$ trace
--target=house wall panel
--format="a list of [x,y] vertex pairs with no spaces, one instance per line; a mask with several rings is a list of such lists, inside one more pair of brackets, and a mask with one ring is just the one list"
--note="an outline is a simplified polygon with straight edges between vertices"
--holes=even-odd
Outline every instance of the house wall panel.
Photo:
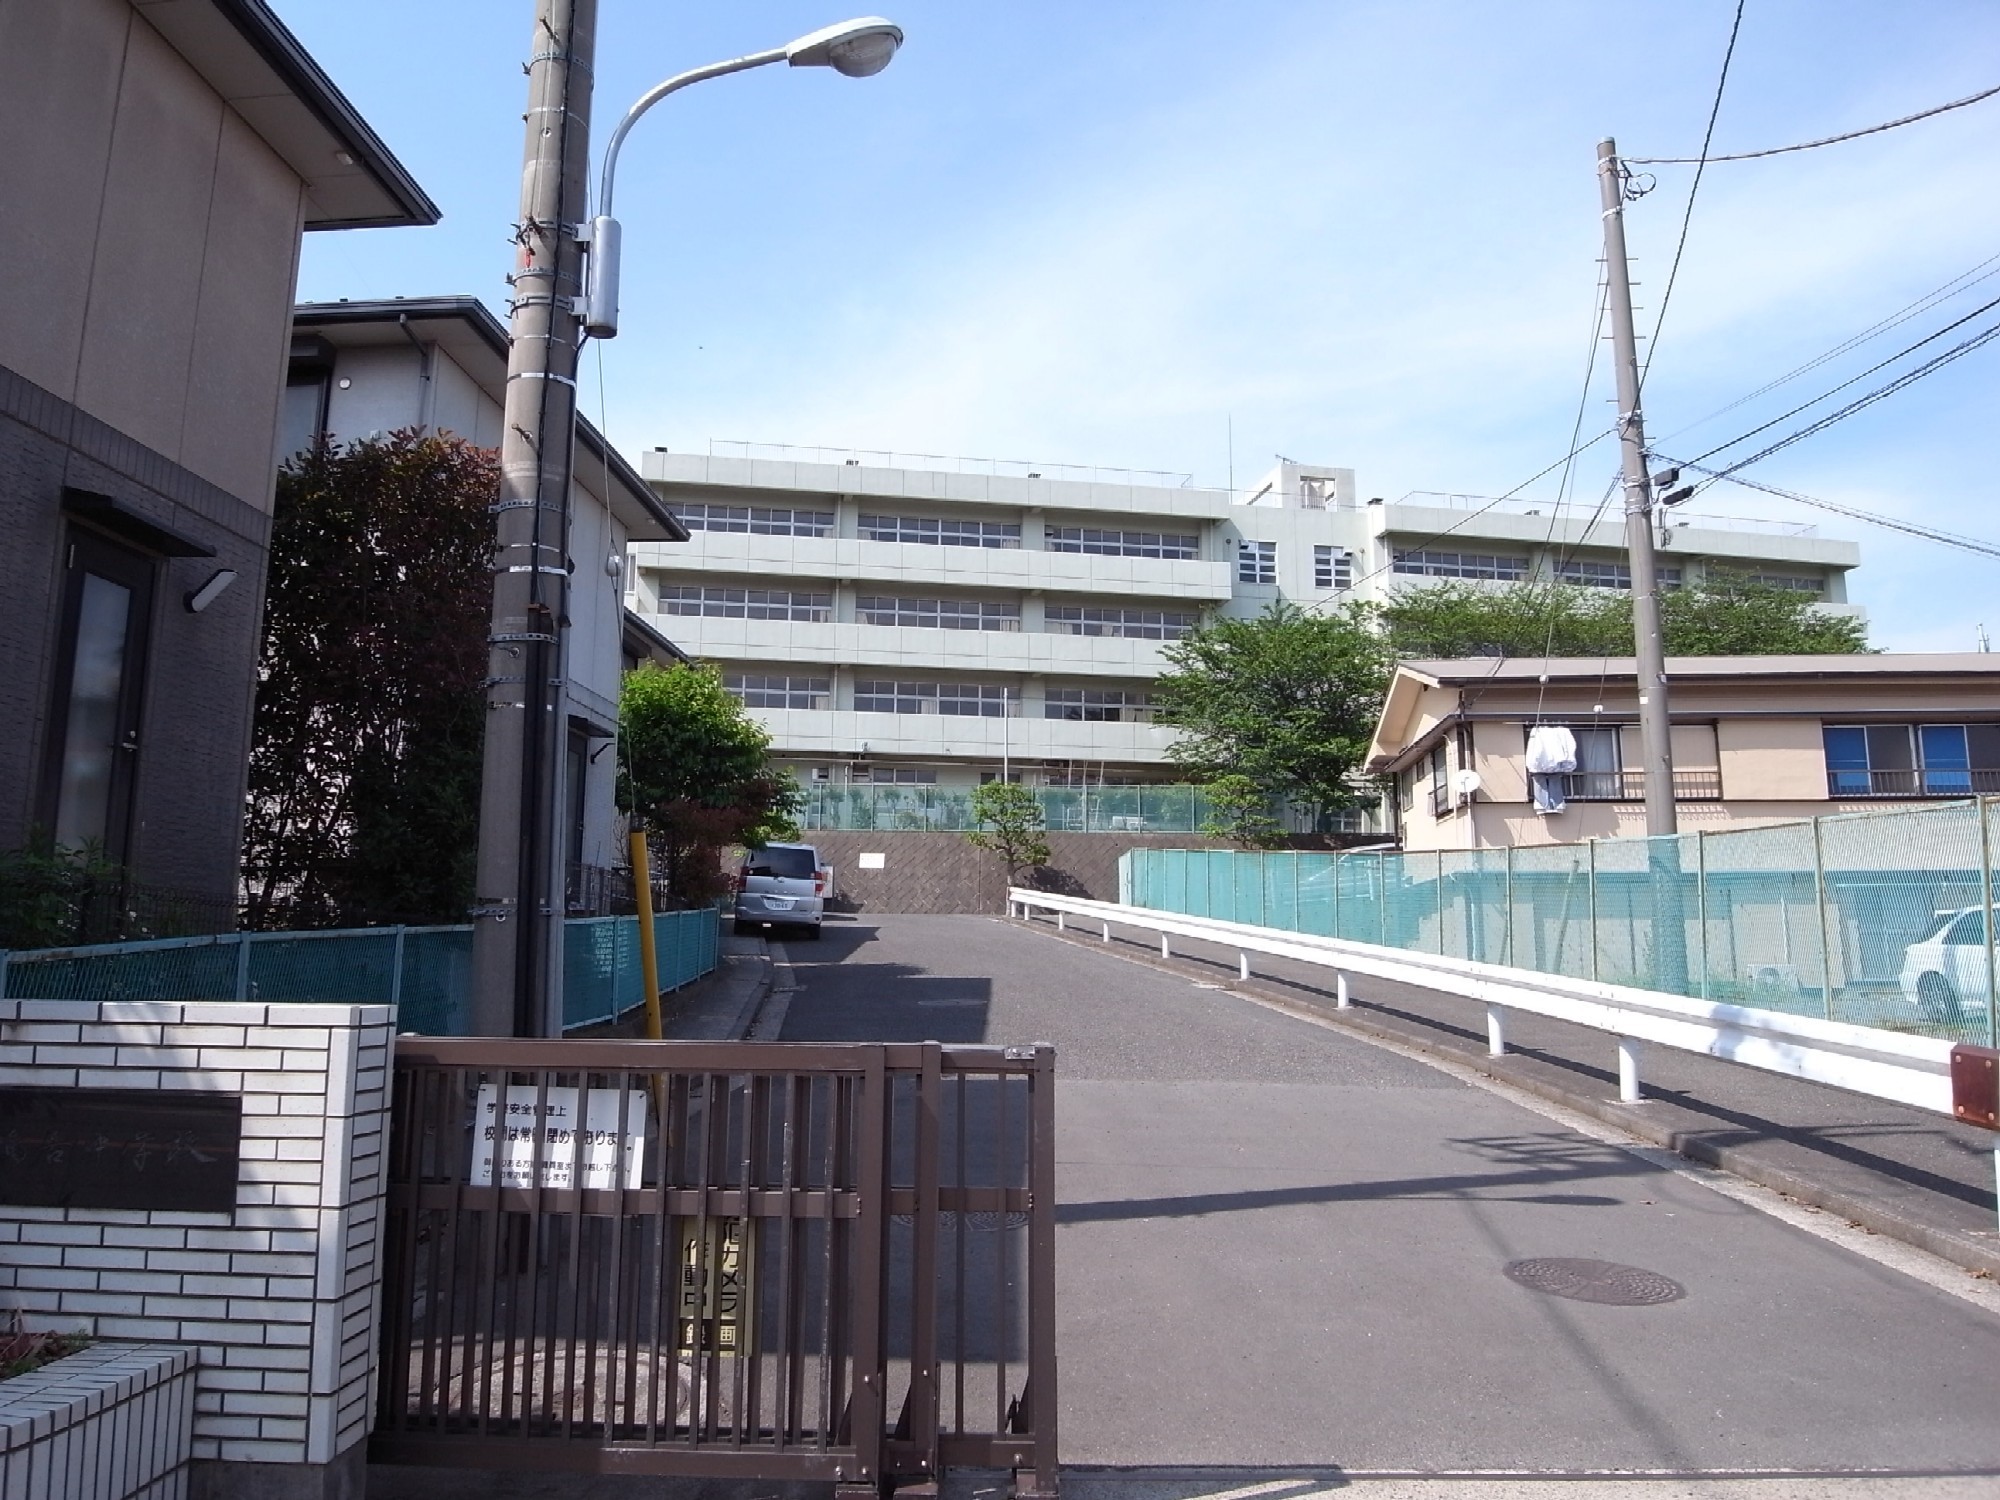
[[1774,718],[1766,719],[1725,719],[1717,725],[1717,742],[1724,795],[1730,799],[1794,799],[1823,801],[1826,794],[1826,772],[1821,723],[1818,718]]
[[[208,381],[194,382],[195,325],[225,107],[202,78],[148,25],[131,28],[95,239],[93,267],[75,393],[77,404],[137,440],[179,462],[189,391]],[[267,433],[262,451],[267,460],[274,442]],[[92,253],[87,240],[76,248]]]
[[[280,158],[236,115],[225,111],[221,123],[214,187],[204,248],[180,457],[186,466],[261,509],[270,509],[274,479],[271,462],[289,345],[289,316],[303,224],[302,185]],[[262,226],[270,232],[245,233],[244,225]]]
[[138,24],[125,0],[0,0],[0,132],[8,141],[34,144],[0,153],[0,194],[13,230],[31,237],[37,252],[8,255],[12,294],[0,302],[0,363],[62,398],[73,397],[92,271],[91,243],[102,208],[106,169],[121,83],[120,64],[128,32]]

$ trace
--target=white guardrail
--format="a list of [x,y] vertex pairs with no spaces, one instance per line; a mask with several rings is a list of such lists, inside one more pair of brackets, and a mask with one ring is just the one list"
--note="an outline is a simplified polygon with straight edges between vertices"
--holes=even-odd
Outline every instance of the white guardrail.
[[[1237,949],[1240,977],[1249,979],[1256,953],[1334,969],[1337,1008],[1348,1008],[1350,973],[1412,984],[1485,1004],[1490,1055],[1505,1055],[1508,1012],[1523,1011],[1601,1030],[1616,1037],[1621,1100],[1640,1100],[1640,1044],[1650,1042],[1953,1116],[1952,1042],[1757,1008],[1680,998],[1657,992],[1337,939],[1014,888],[1009,891],[1009,916],[1052,911],[1060,928],[1079,918],[1097,924],[1108,942],[1114,925],[1158,933],[1162,956],[1171,956],[1171,940],[1178,937]],[[2000,1138],[1996,1138],[1996,1170],[2000,1170]]]

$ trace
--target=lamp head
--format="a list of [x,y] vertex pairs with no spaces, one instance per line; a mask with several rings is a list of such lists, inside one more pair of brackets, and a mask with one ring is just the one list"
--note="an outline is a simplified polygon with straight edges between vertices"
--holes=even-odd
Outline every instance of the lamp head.
[[886,68],[904,39],[902,29],[884,18],[871,16],[852,20],[820,29],[796,40],[783,49],[790,66],[830,66],[846,77],[870,77]]

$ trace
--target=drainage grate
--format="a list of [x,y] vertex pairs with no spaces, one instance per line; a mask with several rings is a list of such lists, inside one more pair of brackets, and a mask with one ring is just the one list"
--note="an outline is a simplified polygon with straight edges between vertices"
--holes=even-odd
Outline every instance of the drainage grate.
[[1503,1268],[1508,1278],[1529,1289],[1573,1300],[1613,1306],[1644,1306],[1670,1302],[1686,1297],[1686,1289],[1669,1278],[1641,1268],[1598,1260],[1575,1258],[1534,1258],[1511,1262]]

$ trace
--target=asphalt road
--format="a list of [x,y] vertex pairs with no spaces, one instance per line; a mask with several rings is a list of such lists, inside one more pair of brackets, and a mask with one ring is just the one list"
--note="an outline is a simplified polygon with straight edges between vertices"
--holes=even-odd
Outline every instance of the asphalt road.
[[[783,946],[796,985],[781,1031],[785,1040],[1053,1041],[1058,1048],[1059,1340],[1065,1465],[1343,1474],[1879,1475],[1883,1493],[2000,1493],[2000,1315],[1764,1213],[1644,1154],[1599,1140],[1424,1063],[1173,975],[986,917],[885,917],[828,925],[822,940]],[[1516,1282],[1505,1268],[1531,1258],[1581,1258],[1635,1268],[1672,1282],[1683,1295],[1641,1307],[1568,1300]],[[1214,1493],[1231,1485],[1159,1483],[1159,1494]]]

